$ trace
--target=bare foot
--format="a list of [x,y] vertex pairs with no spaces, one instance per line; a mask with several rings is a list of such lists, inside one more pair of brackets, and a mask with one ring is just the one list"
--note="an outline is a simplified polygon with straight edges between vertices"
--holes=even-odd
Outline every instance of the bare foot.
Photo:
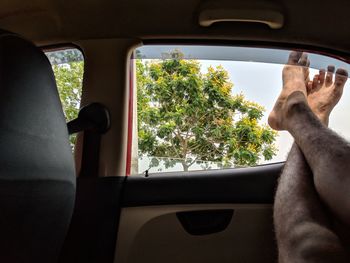
[[[287,66],[285,65],[282,73],[283,85],[282,91],[277,100],[273,109],[268,118],[268,122],[271,127],[276,130],[286,130],[286,119],[287,121],[286,115],[288,108],[290,97],[294,98],[290,101],[294,103],[294,104],[300,102],[306,102],[306,98],[307,94],[306,84],[309,80],[309,72],[308,67],[310,63],[307,57],[306,53],[298,52],[292,52],[290,53]],[[296,93],[300,93],[296,96],[290,96],[295,93]]]
[[320,120],[324,125],[328,126],[329,118],[331,112],[335,106],[339,101],[343,93],[343,89],[346,82],[348,78],[348,72],[344,69],[338,69],[336,72],[334,82],[333,77],[335,69],[335,66],[328,66],[327,71],[323,70],[320,70],[318,75],[314,76],[313,81],[310,81],[307,86],[308,98],[307,96],[308,103],[310,107],[314,113]]

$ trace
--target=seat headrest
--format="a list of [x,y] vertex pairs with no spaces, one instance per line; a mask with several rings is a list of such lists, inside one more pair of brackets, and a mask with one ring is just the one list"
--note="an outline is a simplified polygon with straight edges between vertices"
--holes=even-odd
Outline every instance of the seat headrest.
[[[52,69],[48,60],[42,51],[29,42],[11,33],[1,33],[0,38],[0,144],[0,178],[9,179],[9,176],[27,180],[31,178],[36,179],[64,179],[74,185],[75,180],[74,171],[74,165],[68,140],[67,128]],[[25,170],[20,174],[10,175],[9,165],[13,167],[21,167]],[[48,175],[44,166],[55,174]],[[33,169],[38,169],[38,173],[33,174]],[[66,174],[62,174],[64,170]]]
[[0,209],[1,213],[0,222],[0,261],[7,262],[55,262],[62,245],[70,220],[74,204],[75,192],[75,172],[73,158],[68,139],[67,128],[52,69],[50,64],[44,53],[33,44],[12,33],[1,31],[0,36]]

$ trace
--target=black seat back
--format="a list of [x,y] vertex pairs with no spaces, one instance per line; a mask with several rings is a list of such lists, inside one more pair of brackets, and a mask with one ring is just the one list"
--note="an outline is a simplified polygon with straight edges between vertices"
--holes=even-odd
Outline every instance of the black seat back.
[[66,125],[51,66],[43,52],[32,44],[16,35],[6,32],[0,32],[0,249],[0,262],[43,262],[48,263],[57,261],[70,221],[74,204],[75,188],[75,176],[73,159],[69,143]]

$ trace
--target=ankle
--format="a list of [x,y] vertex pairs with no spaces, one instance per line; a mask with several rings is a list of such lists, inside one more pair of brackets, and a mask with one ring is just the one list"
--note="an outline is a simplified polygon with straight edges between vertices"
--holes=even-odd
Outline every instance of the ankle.
[[301,92],[299,91],[294,91],[288,98],[286,102],[285,109],[285,117],[284,117],[287,130],[289,131],[297,126],[299,126],[299,122],[300,123],[304,122],[304,117],[308,114],[306,113],[311,112],[311,110],[308,105],[307,102],[305,95]]
[[305,112],[310,110],[309,105],[308,107],[307,101],[305,96],[302,92],[298,91],[296,91],[289,95],[289,96],[286,102],[286,111],[285,109],[286,116],[288,119],[294,116],[295,115],[299,115],[305,113]]
[[317,116],[323,125],[327,127],[329,126],[329,116],[326,116],[320,115],[318,116]]

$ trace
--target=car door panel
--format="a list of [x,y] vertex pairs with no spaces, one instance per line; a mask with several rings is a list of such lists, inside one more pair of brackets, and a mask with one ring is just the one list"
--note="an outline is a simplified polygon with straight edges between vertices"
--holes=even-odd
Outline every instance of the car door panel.
[[[119,225],[115,262],[121,263],[156,262],[166,262],[170,263],[185,262],[274,262],[276,258],[276,249],[274,238],[272,216],[272,205],[277,179],[284,164],[277,164],[247,168],[179,173],[152,174],[148,177],[142,176],[131,176],[126,179],[122,196],[122,207]],[[189,215],[195,213],[190,222],[195,229],[200,223],[205,231],[192,233],[186,227],[179,216],[185,214]],[[226,226],[218,227],[215,222],[228,221],[223,216],[222,211],[232,211],[232,215]]]

